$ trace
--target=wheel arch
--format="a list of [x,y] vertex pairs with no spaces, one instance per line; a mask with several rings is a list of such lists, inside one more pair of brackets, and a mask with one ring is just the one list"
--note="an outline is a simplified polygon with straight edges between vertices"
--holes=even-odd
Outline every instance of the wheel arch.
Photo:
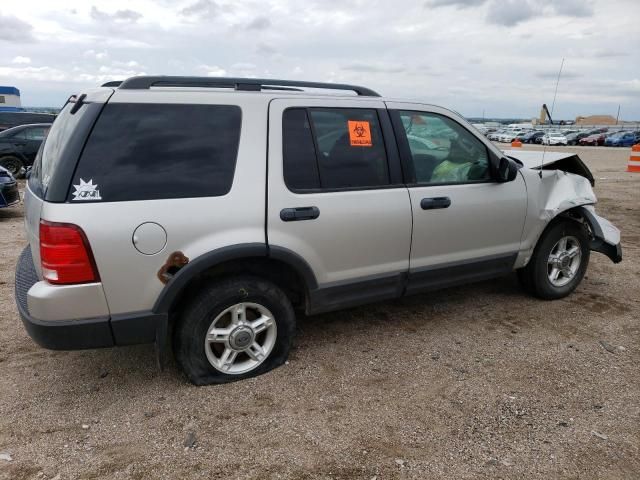
[[317,287],[317,281],[310,266],[301,256],[283,247],[271,247],[261,243],[251,243],[225,247],[208,252],[192,260],[174,274],[160,294],[153,308],[154,313],[167,315],[179,309],[193,295],[211,281],[239,274],[253,275],[269,280],[285,291],[294,305],[306,306],[309,291]]
[[533,245],[533,250],[537,246],[546,231],[559,221],[568,220],[583,224],[589,230],[590,244],[590,250],[602,253],[608,257],[615,263],[621,262],[621,254],[619,246],[611,245],[605,241],[605,235],[601,226],[593,212],[593,206],[591,203],[567,208],[558,212],[555,216],[548,221],[540,231]]

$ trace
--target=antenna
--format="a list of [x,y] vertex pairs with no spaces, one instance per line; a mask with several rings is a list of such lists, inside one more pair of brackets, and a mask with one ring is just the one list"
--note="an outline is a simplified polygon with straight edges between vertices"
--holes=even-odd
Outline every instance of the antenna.
[[[550,120],[553,125],[553,121],[551,120],[553,117],[559,83],[564,63],[564,56],[562,60],[557,79],[554,94],[551,110]],[[539,174],[540,178],[542,178],[542,170],[544,163],[544,158],[546,154],[547,145],[544,145],[543,153],[541,161],[540,171]]]

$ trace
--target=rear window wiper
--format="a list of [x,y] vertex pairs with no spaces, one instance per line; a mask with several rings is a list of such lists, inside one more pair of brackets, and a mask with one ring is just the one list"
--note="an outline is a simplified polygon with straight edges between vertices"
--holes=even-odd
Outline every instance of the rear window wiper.
[[72,115],[76,113],[81,107],[87,95],[85,94],[81,94],[80,96],[75,99],[75,101],[73,100],[74,96],[70,97],[68,101],[74,103],[73,107],[71,108],[70,113]]

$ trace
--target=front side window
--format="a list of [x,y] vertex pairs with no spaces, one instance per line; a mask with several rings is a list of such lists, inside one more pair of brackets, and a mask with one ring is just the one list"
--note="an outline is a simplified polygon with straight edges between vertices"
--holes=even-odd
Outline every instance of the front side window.
[[[73,181],[73,185],[68,194],[68,201],[85,200],[78,193],[89,181],[101,201],[123,201],[216,196],[224,195],[230,191],[234,174],[241,130],[241,111],[238,106],[220,105],[110,103],[105,106],[92,131],[81,157]],[[97,195],[86,199],[99,199]],[[50,142],[50,135],[45,144]]]
[[405,111],[399,113],[406,135],[416,176],[416,182],[420,184],[467,183],[486,181],[490,179],[488,150],[485,145],[470,132],[461,125],[447,117],[432,113]]
[[390,181],[386,150],[376,109],[322,108],[290,108],[285,111],[283,117],[283,166],[285,182],[291,190],[309,190],[377,187],[389,185]]

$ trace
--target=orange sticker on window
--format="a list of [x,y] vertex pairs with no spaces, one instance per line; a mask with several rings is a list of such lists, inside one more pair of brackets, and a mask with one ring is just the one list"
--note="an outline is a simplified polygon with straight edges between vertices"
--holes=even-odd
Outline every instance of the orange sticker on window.
[[370,123],[367,121],[355,121],[349,120],[348,125],[350,141],[350,146],[368,147],[372,147],[372,141],[370,127]]

